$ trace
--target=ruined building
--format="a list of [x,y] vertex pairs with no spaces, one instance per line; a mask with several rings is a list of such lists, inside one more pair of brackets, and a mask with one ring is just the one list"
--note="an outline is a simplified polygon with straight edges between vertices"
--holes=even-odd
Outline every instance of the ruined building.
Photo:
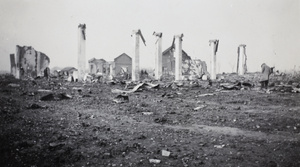
[[89,65],[89,73],[91,74],[95,74],[100,73],[104,75],[109,75],[116,76],[121,75],[124,73],[131,74],[132,66],[132,58],[125,53],[122,53],[122,54],[115,58],[114,61],[107,61],[103,59],[99,59],[93,58],[88,61]]
[[89,65],[89,73],[92,74],[100,73],[105,74],[109,74],[109,63],[103,59],[99,59],[93,58],[88,61]]
[[132,58],[125,53],[124,53],[120,55],[114,59],[113,68],[115,75],[119,75],[125,73],[131,73],[132,71]]
[[16,54],[10,54],[11,66],[11,72],[16,78],[21,79],[28,77],[30,77],[34,78],[40,76],[44,76],[45,72],[50,69],[48,68],[50,61],[49,57],[45,54],[41,52],[35,50],[33,47],[29,46],[24,46],[22,47],[18,45],[16,47]]
[[[182,51],[182,75],[196,75],[201,76],[204,74],[208,74],[206,62],[199,59],[195,60],[192,60],[190,56],[183,50]],[[175,60],[173,48],[169,47],[162,53],[162,66],[163,74],[169,74],[173,75],[175,72]]]
[[[162,66],[163,74],[175,74],[175,62],[174,51],[172,47],[170,47],[166,49],[162,54]],[[191,57],[189,56],[188,55],[183,49],[182,52],[182,62],[185,62],[187,60],[191,60]]]

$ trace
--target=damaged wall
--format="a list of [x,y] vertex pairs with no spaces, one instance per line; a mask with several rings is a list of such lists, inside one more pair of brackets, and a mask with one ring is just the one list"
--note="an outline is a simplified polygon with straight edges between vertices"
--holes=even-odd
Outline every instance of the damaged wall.
[[[162,57],[162,66],[163,74],[175,74],[175,61],[174,52],[172,48],[173,47],[169,47],[169,48],[165,50],[162,54],[163,54]],[[183,65],[186,60],[191,60],[190,56],[188,56],[188,54],[184,51],[182,49],[182,63]]]
[[[13,54],[10,55],[12,72],[15,70],[13,70],[15,67],[16,71],[14,75],[14,72],[13,74],[16,78],[20,79],[28,77],[32,77],[34,78],[38,76],[44,76],[44,71],[49,65],[50,61],[49,57],[45,54],[41,52],[35,50],[33,47],[29,46],[24,46],[22,47],[18,45],[16,47],[16,53],[14,57]],[[16,64],[16,66],[13,65]]]

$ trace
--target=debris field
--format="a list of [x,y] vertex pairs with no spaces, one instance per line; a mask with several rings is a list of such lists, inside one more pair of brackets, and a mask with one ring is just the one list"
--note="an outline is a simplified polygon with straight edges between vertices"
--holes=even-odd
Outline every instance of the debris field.
[[259,86],[255,80],[255,73],[251,73],[240,78],[236,75],[223,75],[222,79],[213,82],[200,80],[175,82],[167,81],[147,81],[138,83],[120,82],[67,82],[57,79],[47,80],[42,78],[33,80],[18,80],[8,75],[0,76],[0,166],[103,166],[107,167],[128,166],[182,166],[186,167],[211,166],[278,166],[283,167],[300,166],[300,106],[299,81],[286,83],[278,78],[273,79],[273,87],[267,90],[259,90]]

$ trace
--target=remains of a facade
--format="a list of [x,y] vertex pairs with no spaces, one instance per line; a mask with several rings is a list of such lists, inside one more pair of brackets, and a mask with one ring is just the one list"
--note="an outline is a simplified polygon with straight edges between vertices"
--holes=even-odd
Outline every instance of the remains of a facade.
[[22,79],[28,77],[34,78],[40,76],[44,76],[45,72],[45,69],[47,72],[50,61],[50,58],[45,54],[41,52],[35,50],[33,47],[29,46],[24,46],[22,47],[18,45],[16,47],[16,54],[10,54],[11,66],[11,73],[18,79]]

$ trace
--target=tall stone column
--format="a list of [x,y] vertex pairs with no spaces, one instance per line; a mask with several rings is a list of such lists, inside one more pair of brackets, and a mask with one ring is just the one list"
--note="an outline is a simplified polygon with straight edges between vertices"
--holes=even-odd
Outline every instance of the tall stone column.
[[36,66],[37,76],[44,76],[44,72],[43,74],[44,71],[41,71],[41,65],[42,67],[41,60],[41,52],[36,52],[37,56],[36,54]]
[[216,78],[216,68],[217,70],[216,63],[216,54],[218,47],[219,40],[211,40],[210,39],[209,44],[211,47],[211,66],[210,77],[211,75],[210,79],[212,80],[215,80]]
[[240,46],[239,44],[238,51],[238,75],[244,75],[246,71],[246,56],[245,52],[246,48],[245,50],[246,45],[242,44]]
[[183,80],[182,79],[182,42],[183,34],[179,34],[181,35],[175,35],[174,37],[175,49],[174,53],[175,59],[175,81]]
[[139,34],[135,33],[133,34],[134,44],[134,54],[132,60],[132,81],[136,81],[139,80],[139,70],[140,72],[139,65],[139,42],[140,44],[139,38],[140,40]]
[[156,45],[155,66],[155,79],[159,80],[162,75],[162,34],[161,32],[159,33],[154,32],[153,35],[155,35],[156,39]]
[[84,79],[86,67],[86,57],[85,53],[86,47],[86,25],[84,24],[79,24],[78,29],[78,81],[83,81]]
[[11,74],[16,77],[16,67],[15,54],[10,54],[11,69]]
[[140,30],[133,30],[132,36],[134,40],[134,54],[132,58],[132,81],[138,81],[140,78],[139,74],[140,72],[140,52],[139,54],[140,48],[139,50],[140,46],[140,39],[141,37],[143,41],[146,46],[145,41]]
[[16,58],[15,56],[16,60],[16,76],[15,74],[16,79],[20,79],[20,74],[21,76],[20,71],[21,66],[20,53],[20,48],[17,44],[16,49]]

